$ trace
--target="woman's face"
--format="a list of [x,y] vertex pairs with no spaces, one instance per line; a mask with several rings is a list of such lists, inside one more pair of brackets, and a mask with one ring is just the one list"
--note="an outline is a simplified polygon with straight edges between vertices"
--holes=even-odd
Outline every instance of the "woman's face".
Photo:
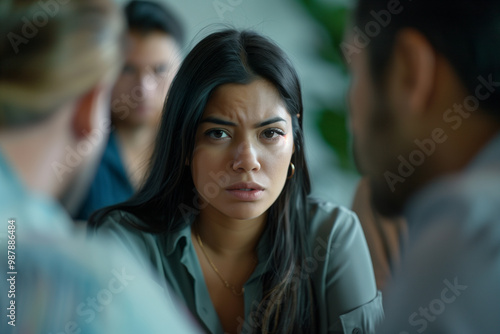
[[258,79],[249,84],[226,84],[217,88],[208,102],[197,131],[191,170],[194,184],[203,201],[202,209],[216,210],[228,218],[245,220],[261,217],[277,199],[285,184],[294,146],[291,118],[275,87],[266,80]]

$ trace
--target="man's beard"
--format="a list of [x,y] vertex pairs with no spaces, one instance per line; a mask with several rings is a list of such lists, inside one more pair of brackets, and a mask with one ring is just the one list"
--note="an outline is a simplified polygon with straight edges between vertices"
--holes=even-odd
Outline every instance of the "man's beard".
[[[369,125],[369,133],[365,134],[364,152],[360,152],[358,144],[362,144],[356,142],[356,138],[353,139],[354,155],[354,159],[357,167],[361,174],[368,177],[371,190],[371,199],[373,206],[378,213],[391,218],[399,216],[403,213],[404,207],[414,188],[415,179],[414,174],[408,177],[402,182],[398,182],[391,187],[390,183],[387,179],[387,173],[391,172],[398,175],[398,157],[401,152],[398,153],[397,136],[394,135],[396,127],[396,122],[394,114],[383,98],[378,98],[374,105],[370,118],[366,120]],[[367,154],[364,158],[360,154]],[[383,93],[378,96],[384,96]]]

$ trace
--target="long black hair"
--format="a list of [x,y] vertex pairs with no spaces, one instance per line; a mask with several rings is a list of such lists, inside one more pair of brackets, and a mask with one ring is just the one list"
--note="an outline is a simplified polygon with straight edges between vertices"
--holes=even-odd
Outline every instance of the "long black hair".
[[151,163],[150,174],[141,189],[129,201],[97,211],[91,218],[89,224],[95,229],[110,211],[119,210],[131,213],[141,219],[144,224],[135,228],[152,233],[167,233],[184,228],[193,222],[186,213],[197,214],[198,200],[190,170],[185,161],[192,161],[197,128],[212,93],[219,86],[230,83],[247,84],[258,78],[266,79],[276,87],[291,117],[295,150],[291,160],[295,167],[295,174],[286,183],[276,202],[269,208],[267,227],[272,244],[266,273],[263,279],[264,289],[258,312],[260,319],[253,319],[255,332],[264,333],[276,332],[289,333],[315,332],[314,301],[312,286],[308,275],[304,276],[302,272],[309,249],[306,239],[308,234],[307,197],[310,192],[310,181],[304,153],[304,141],[302,129],[303,109],[300,85],[297,74],[288,58],[280,48],[268,39],[254,32],[229,29],[211,34],[195,46],[185,59],[173,82],[167,97]]

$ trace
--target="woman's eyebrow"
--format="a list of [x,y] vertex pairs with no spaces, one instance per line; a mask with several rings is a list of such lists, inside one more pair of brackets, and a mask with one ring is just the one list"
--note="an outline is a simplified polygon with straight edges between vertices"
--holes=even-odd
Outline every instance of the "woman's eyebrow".
[[283,122],[287,123],[287,122],[284,118],[280,117],[274,117],[272,118],[271,118],[255,125],[254,127],[256,128],[263,127],[267,125],[279,122]]
[[210,116],[200,121],[200,125],[202,123],[212,123],[220,125],[232,126],[236,126],[238,125],[232,122],[223,120],[215,117]]
[[[202,123],[212,123],[220,125],[231,126],[237,126],[237,124],[232,122],[211,116],[208,117],[200,121],[200,125]],[[287,123],[287,122],[284,118],[280,117],[274,117],[254,125],[254,128],[258,128],[263,127],[267,125],[279,122],[283,122]]]

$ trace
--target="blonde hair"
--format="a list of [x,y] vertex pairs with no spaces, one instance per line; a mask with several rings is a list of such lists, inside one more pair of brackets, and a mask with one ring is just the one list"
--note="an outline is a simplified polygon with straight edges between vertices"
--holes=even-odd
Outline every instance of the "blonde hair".
[[2,0],[0,7],[0,36],[6,36],[0,43],[0,127],[32,123],[50,116],[64,103],[79,96],[92,88],[108,75],[118,71],[122,65],[123,43],[123,29],[124,25],[121,10],[110,0],[48,0],[44,1],[34,0]]

